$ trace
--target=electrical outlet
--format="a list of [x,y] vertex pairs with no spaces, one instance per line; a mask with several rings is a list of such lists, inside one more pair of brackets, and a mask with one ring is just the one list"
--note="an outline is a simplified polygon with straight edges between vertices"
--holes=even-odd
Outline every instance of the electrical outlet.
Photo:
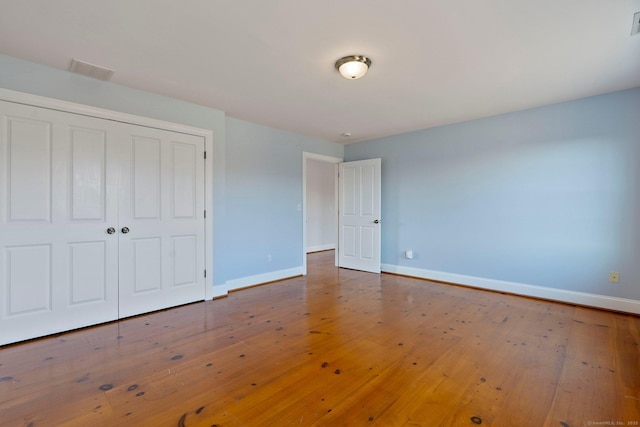
[[611,283],[619,283],[619,273],[617,272],[610,272],[609,277]]

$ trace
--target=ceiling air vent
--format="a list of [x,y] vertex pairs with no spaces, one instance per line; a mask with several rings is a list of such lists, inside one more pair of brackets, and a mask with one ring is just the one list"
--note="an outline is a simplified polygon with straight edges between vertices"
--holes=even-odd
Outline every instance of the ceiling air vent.
[[106,68],[97,66],[89,63],[73,59],[69,67],[69,71],[104,81],[108,81],[114,73],[114,71]]
[[632,28],[631,35],[637,35],[639,32],[640,34],[640,12],[636,12],[634,15]]

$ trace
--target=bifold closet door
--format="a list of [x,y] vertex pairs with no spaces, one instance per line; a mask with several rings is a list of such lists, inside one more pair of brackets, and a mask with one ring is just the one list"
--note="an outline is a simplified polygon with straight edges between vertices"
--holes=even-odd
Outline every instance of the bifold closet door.
[[118,148],[114,138],[116,131],[112,122],[45,109],[0,101],[0,345],[112,320],[118,318],[118,234],[108,234],[107,229],[116,225],[118,220]]
[[196,136],[134,126],[125,126],[127,134],[123,139],[120,149],[119,238],[119,315],[125,317],[200,300],[205,298],[204,257],[204,241],[205,231],[204,208],[204,138]]
[[205,299],[204,266],[204,139],[200,137],[8,102],[0,101],[0,345],[105,322],[120,318]]

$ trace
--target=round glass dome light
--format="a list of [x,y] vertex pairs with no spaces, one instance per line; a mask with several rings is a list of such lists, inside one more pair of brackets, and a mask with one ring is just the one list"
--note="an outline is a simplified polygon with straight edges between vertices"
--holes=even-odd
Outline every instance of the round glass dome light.
[[355,55],[344,57],[336,61],[335,66],[342,76],[348,79],[357,79],[363,77],[366,73],[371,64],[371,60],[365,56]]

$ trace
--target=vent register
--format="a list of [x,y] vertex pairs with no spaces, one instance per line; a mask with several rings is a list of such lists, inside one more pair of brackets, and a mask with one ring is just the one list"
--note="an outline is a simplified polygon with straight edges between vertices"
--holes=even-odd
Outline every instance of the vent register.
[[114,73],[114,70],[109,69],[85,62],[78,60],[74,59],[70,62],[69,71],[79,74],[94,78],[99,80],[106,81],[110,80]]

